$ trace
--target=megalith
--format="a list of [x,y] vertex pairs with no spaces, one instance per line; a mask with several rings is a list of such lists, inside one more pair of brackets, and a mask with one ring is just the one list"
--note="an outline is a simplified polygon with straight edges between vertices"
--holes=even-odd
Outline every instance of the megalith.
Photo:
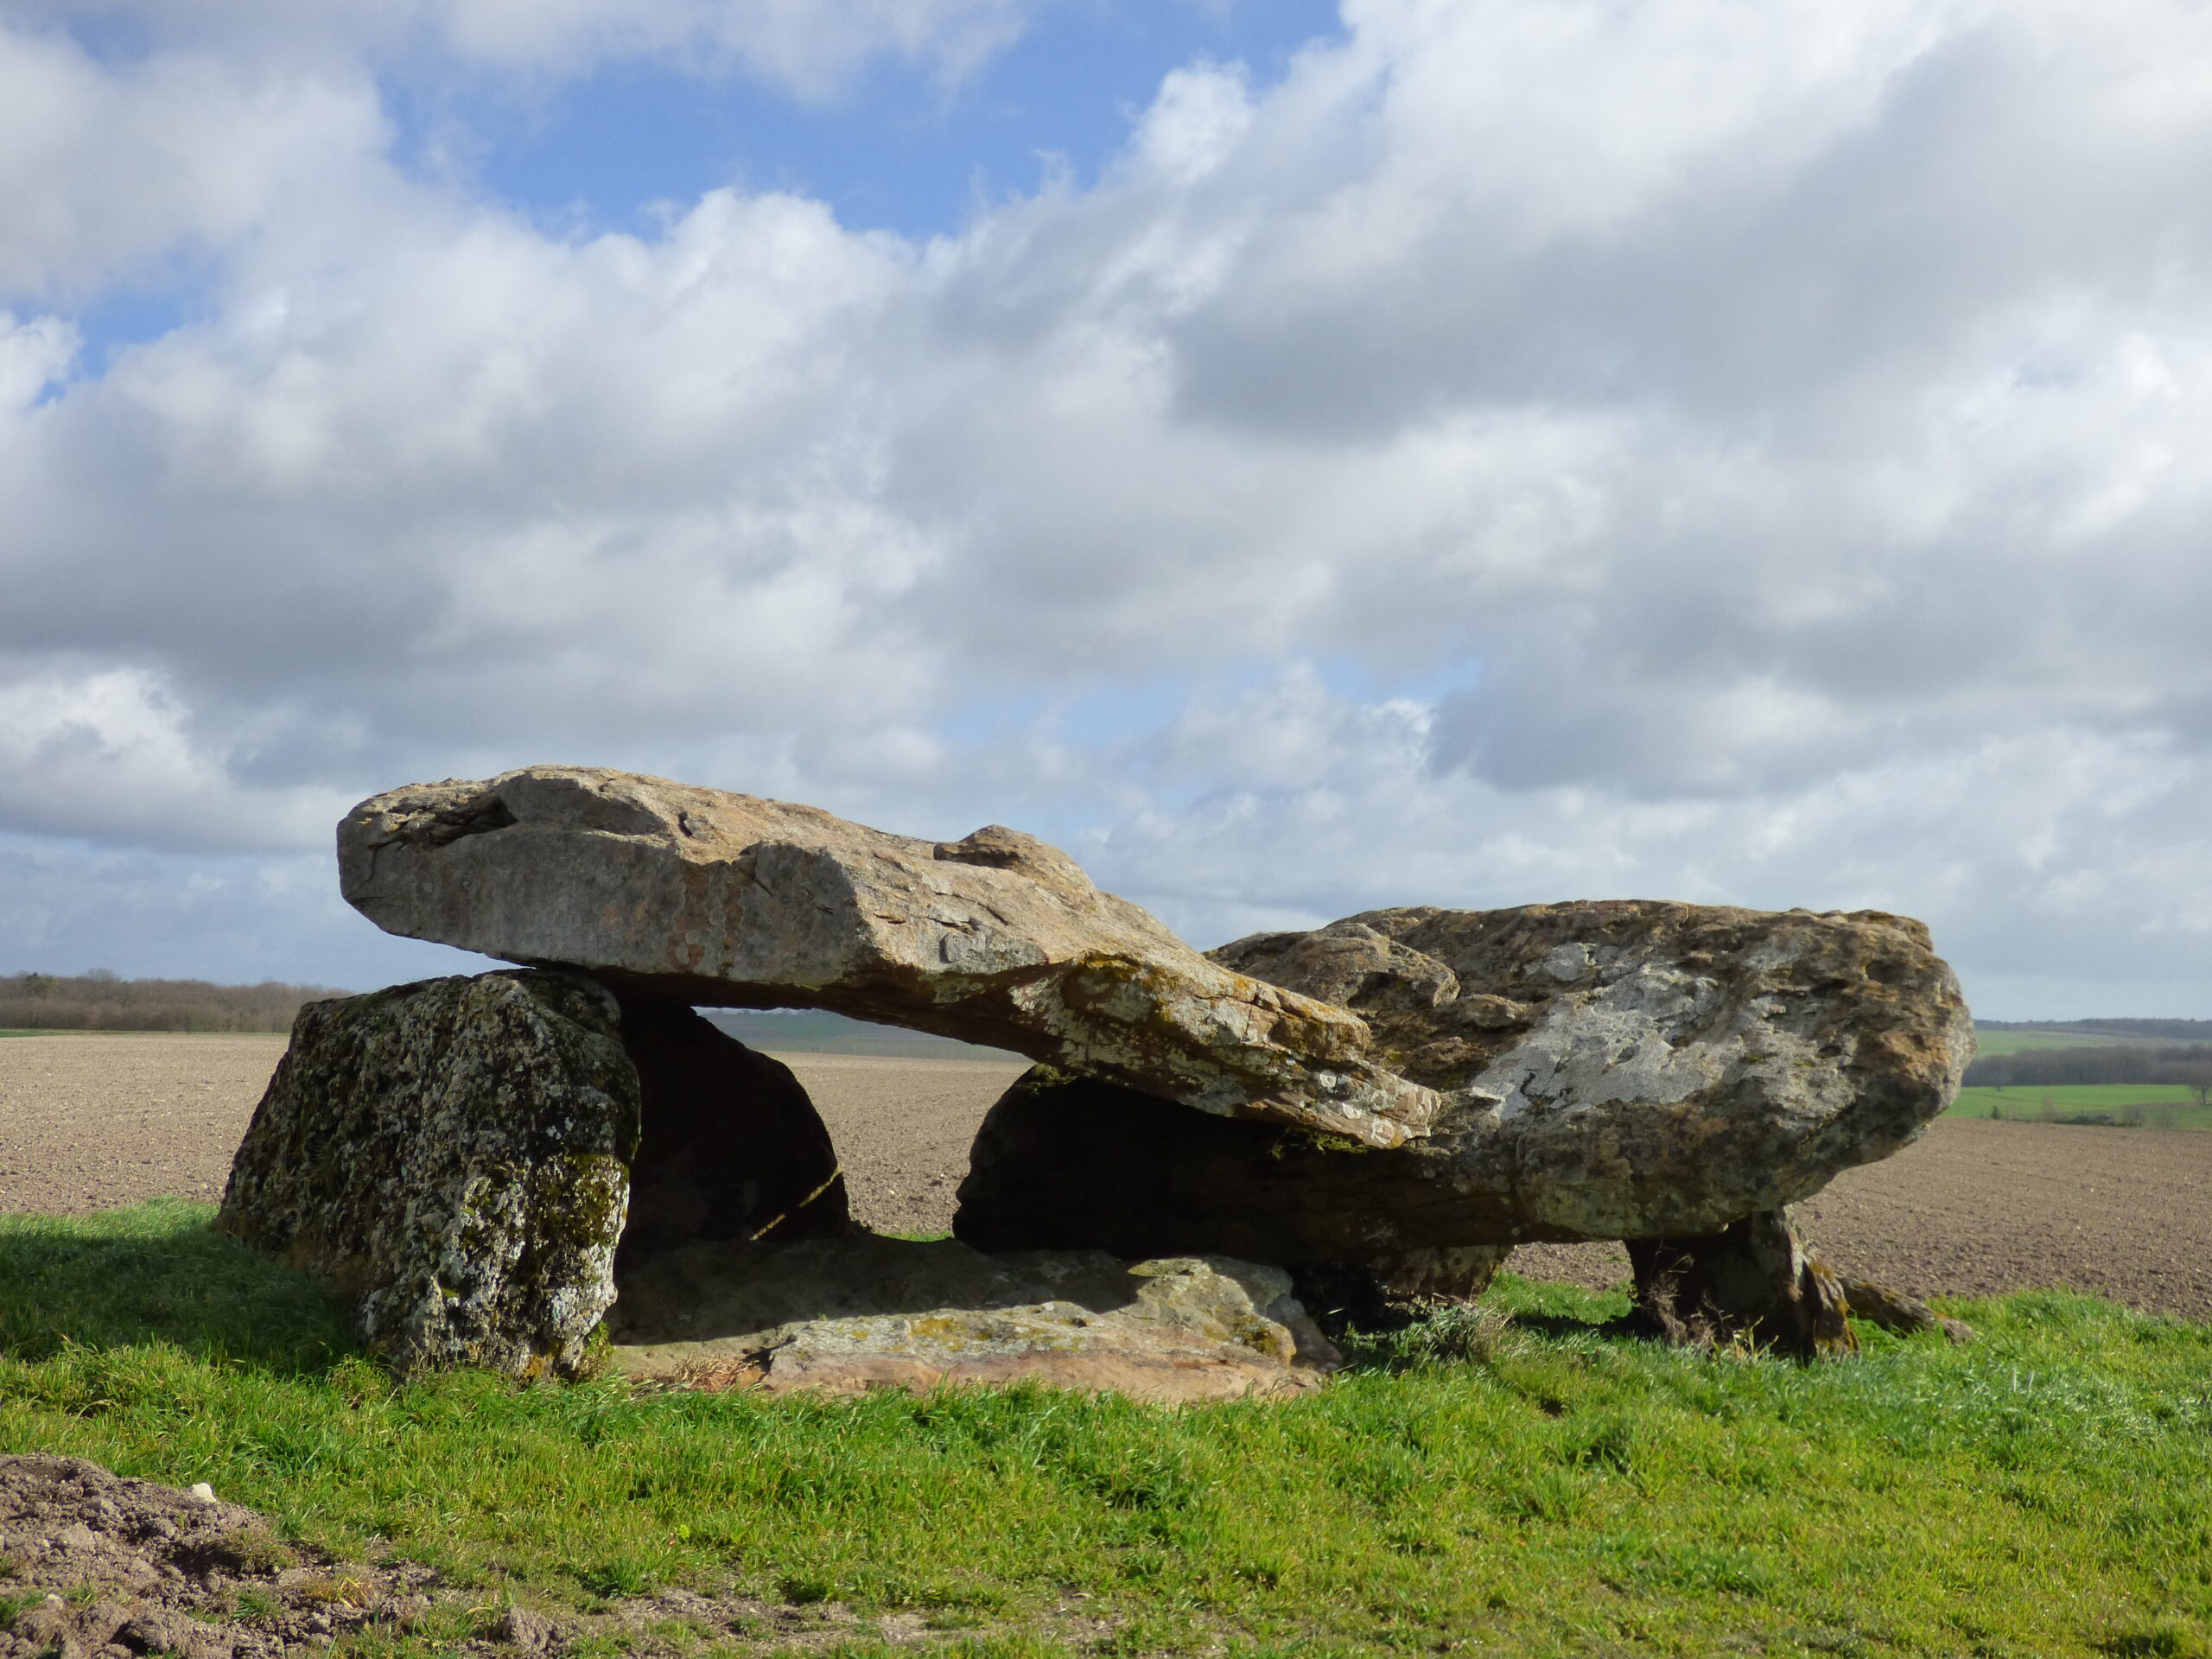
[[639,1077],[620,1042],[619,1007],[606,989],[578,977],[539,971],[430,981],[306,1006],[235,1160],[217,1225],[293,1266],[323,1276],[353,1303],[360,1336],[403,1372],[474,1364],[523,1376],[573,1373],[613,1296],[613,1260],[625,1223],[640,1119]]
[[[1039,840],[993,825],[952,842],[885,834],[812,808],[597,769],[535,766],[486,780],[409,785],[362,803],[338,829],[344,895],[386,931],[505,957],[519,969],[311,1006],[240,1150],[221,1224],[347,1289],[367,1337],[405,1369],[470,1363],[522,1375],[573,1373],[622,1282],[670,1287],[723,1283],[721,1344],[786,1338],[747,1286],[772,1262],[876,1261],[854,1241],[834,1147],[791,1073],[715,1031],[690,1005],[820,1008],[1023,1052],[1039,1063],[988,1114],[960,1193],[957,1238],[987,1254],[1104,1251],[1121,1262],[1236,1262],[1338,1306],[1477,1294],[1515,1245],[1537,1241],[1627,1240],[1646,1322],[1676,1341],[1757,1341],[1807,1355],[1847,1350],[1851,1311],[1908,1329],[1941,1323],[1920,1305],[1839,1278],[1794,1230],[1788,1210],[1843,1169],[1895,1153],[1953,1099],[1973,1039],[1960,988],[1919,923],[1882,912],[1779,912],[1656,902],[1581,902],[1482,912],[1425,907],[1371,911],[1314,931],[1257,934],[1202,956]],[[808,1337],[825,1355],[928,1328],[958,1345],[974,1334],[945,1307],[893,1306]],[[1040,1354],[1100,1310],[1029,1319]]]
[[[1707,1332],[1726,1324],[1727,1294],[1758,1279],[1792,1282],[1786,1205],[1815,1192],[1841,1169],[1890,1155],[1952,1101],[1971,1047],[1971,1021],[1955,981],[1919,923],[1876,912],[1820,914],[1620,900],[1471,912],[1429,907],[1367,912],[1313,931],[1252,936],[1212,953],[1224,965],[1350,1007],[1370,1021],[1378,1058],[1451,1103],[1423,1138],[1372,1151],[1281,1125],[1200,1120],[1103,1080],[1038,1070],[1018,1082],[986,1119],[962,1193],[956,1236],[984,1249],[1091,1246],[1128,1255],[1218,1250],[1322,1275],[1358,1268],[1382,1291],[1474,1294],[1512,1245],[1539,1241],[1679,1241],[1651,1258],[1651,1292],[1688,1285]],[[1795,1344],[1767,1293],[1743,1318]],[[1816,1276],[1801,1294],[1834,1300]],[[1801,1321],[1807,1343],[1825,1312]]]
[[826,1128],[788,1068],[739,1044],[683,1007],[620,998],[581,972],[513,970],[438,980],[307,1005],[238,1153],[217,1225],[289,1263],[326,1277],[353,1305],[359,1334],[403,1373],[474,1364],[524,1377],[574,1375],[617,1293],[618,1273],[700,1242],[830,1239],[848,1230],[844,1189]]
[[632,1165],[629,1213],[618,1254],[618,1273],[642,1264],[658,1254],[702,1242],[779,1242],[841,1237],[849,1224],[844,1179],[827,1128],[790,1067],[741,1043],[681,1004],[628,997],[619,999],[624,1048],[639,1074],[642,1131]]
[[816,1007],[1011,1050],[1211,1113],[1301,1126],[1380,1147],[1426,1133],[1444,1103],[1435,1090],[1377,1061],[1359,1015],[1200,956],[1141,908],[1096,888],[1071,858],[1035,838],[994,825],[950,842],[884,834],[816,809],[607,770],[535,766],[484,781],[415,785],[372,798],[345,817],[337,834],[341,886],[346,899],[385,930],[526,963],[579,967],[624,994],[690,1005]]

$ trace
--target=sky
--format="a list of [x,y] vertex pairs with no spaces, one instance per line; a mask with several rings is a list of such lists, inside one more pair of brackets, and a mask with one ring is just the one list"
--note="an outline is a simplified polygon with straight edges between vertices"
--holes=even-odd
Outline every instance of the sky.
[[883,829],[944,839],[997,822],[1044,835],[1201,946],[1376,907],[1627,897],[1918,915],[1987,1019],[2212,1014],[2212,8],[2177,0],[0,0],[0,968],[375,986],[480,961],[380,934],[337,898],[331,828],[356,800],[408,782],[548,762],[615,766],[823,806]]

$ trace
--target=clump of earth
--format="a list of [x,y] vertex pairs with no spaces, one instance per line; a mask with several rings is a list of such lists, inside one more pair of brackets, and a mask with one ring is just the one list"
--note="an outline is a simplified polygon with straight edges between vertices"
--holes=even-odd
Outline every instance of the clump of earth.
[[122,1477],[84,1459],[0,1455],[0,1659],[124,1659],[149,1653],[187,1659],[264,1659],[321,1653],[358,1638],[429,1637],[441,1653],[553,1658],[588,1637],[618,1636],[629,1651],[678,1652],[664,1637],[677,1625],[702,1639],[734,1636],[807,1646],[870,1634],[897,1639],[922,1633],[918,1617],[897,1614],[866,1622],[836,1602],[796,1605],[667,1588],[584,1611],[485,1607],[483,1591],[447,1584],[428,1566],[389,1557],[348,1561],[280,1538],[264,1516],[219,1499],[204,1486],[189,1491]]
[[0,1636],[0,1659],[174,1653],[186,1659],[250,1659],[305,1650],[373,1622],[400,1628],[431,1605],[429,1569],[406,1563],[345,1563],[280,1541],[261,1515],[219,1500],[205,1486],[190,1491],[121,1477],[82,1459],[31,1455],[0,1459],[0,1604],[16,1609]]

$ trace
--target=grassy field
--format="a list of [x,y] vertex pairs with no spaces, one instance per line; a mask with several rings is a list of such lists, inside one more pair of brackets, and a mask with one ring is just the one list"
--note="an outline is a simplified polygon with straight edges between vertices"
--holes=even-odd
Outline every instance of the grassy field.
[[[969,1659],[1036,1659],[1060,1652],[1330,1656],[1373,1653],[2202,1656],[2212,1652],[2212,1329],[2056,1294],[1955,1306],[1983,1332],[1969,1347],[1871,1336],[1864,1359],[1808,1369],[1755,1357],[1700,1357],[1636,1340],[1610,1325],[1620,1300],[1510,1281],[1484,1308],[1367,1346],[1355,1371],[1308,1398],[1175,1411],[1028,1389],[874,1395],[853,1403],[629,1392],[615,1381],[524,1389],[476,1374],[400,1387],[346,1344],[334,1311],[314,1287],[210,1233],[205,1208],[167,1201],[83,1221],[0,1219],[0,1449],[65,1452],[172,1484],[206,1480],[296,1537],[351,1554],[380,1536],[468,1589],[416,1635],[376,1639],[376,1651],[432,1653],[508,1600],[582,1611],[670,1585],[857,1614],[812,1649],[850,1659],[895,1650],[875,1631],[886,1618]],[[672,1625],[658,1633],[677,1651],[754,1652],[756,1637]]]
[[2078,1035],[1986,1031],[1977,1031],[1974,1052],[1979,1055],[2005,1055],[2024,1052],[2098,1046],[2121,1046],[2126,1039],[2116,1038],[2095,1039]]
[[1964,1089],[1947,1116],[1988,1118],[1995,1113],[2017,1121],[2058,1120],[2093,1114],[2108,1115],[2132,1124],[2137,1114],[2129,1109],[2140,1107],[2141,1127],[2212,1130],[2212,1108],[2198,1104],[2193,1092],[2183,1084],[2014,1085],[2002,1090],[1981,1087]]
[[2133,1046],[2169,1047],[2196,1043],[2202,1039],[2183,1036],[2159,1036],[2152,1034],[2084,1031],[2063,1032],[2015,1032],[1978,1029],[1976,1034],[1977,1052],[1985,1055],[2002,1055],[2022,1052],[2062,1048]]

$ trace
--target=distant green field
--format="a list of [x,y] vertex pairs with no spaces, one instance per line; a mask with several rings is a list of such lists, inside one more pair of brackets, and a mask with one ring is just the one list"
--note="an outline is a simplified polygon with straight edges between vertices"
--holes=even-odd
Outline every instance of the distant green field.
[[2125,1039],[2096,1039],[2084,1036],[2030,1033],[1980,1031],[1976,1033],[1976,1054],[1980,1055],[2007,1055],[2025,1051],[2043,1051],[2050,1049],[2121,1046]]
[[2088,1113],[2107,1113],[2127,1122],[2131,1108],[2143,1108],[2144,1127],[2212,1130],[2212,1107],[2201,1106],[2184,1085],[2145,1084],[2041,1086],[1978,1087],[1965,1089],[1947,1116],[1987,1118],[1994,1113],[2008,1119],[2033,1122],[2047,1116],[2060,1118]]
[[1976,1034],[1977,1054],[1989,1056],[2065,1048],[2166,1047],[2201,1046],[2199,1039],[2184,1037],[2159,1037],[2139,1034],[2091,1032],[2024,1032],[1978,1029]]

